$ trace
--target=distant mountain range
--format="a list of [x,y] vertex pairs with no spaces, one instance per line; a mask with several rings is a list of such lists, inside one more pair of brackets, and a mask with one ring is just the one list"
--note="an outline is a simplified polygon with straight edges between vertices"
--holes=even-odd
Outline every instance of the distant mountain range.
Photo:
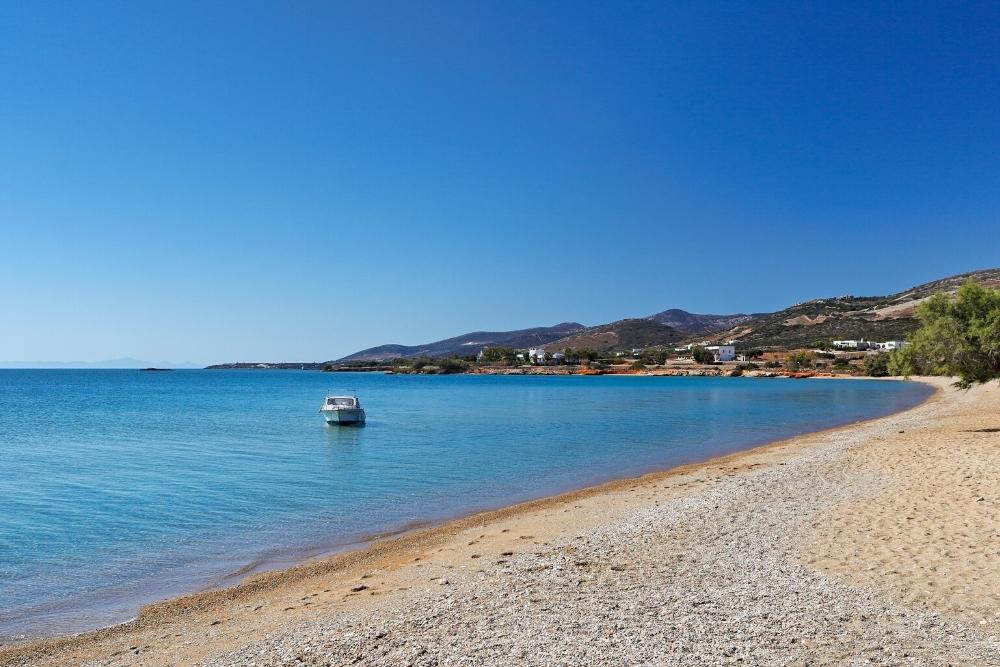
[[674,344],[691,336],[703,336],[725,330],[753,319],[756,315],[739,314],[729,315],[696,314],[677,309],[672,309],[644,318],[633,318],[591,327],[576,323],[562,323],[554,326],[502,332],[474,332],[443,340],[414,346],[391,344],[366,349],[339,359],[337,363],[360,361],[375,361],[423,356],[436,357],[477,354],[482,348],[489,346],[502,346],[520,349],[534,347],[543,347],[551,352],[569,347],[586,347],[599,350],[626,349]]
[[[952,293],[970,277],[989,287],[1000,287],[1000,269],[989,269],[953,276],[921,285],[887,296],[842,296],[806,301],[774,313],[741,313],[726,315],[698,314],[678,309],[670,309],[642,318],[625,319],[590,327],[572,321],[551,326],[509,331],[473,332],[442,340],[413,346],[393,344],[369,348],[329,363],[388,360],[393,358],[465,356],[477,354],[483,347],[498,346],[517,348],[543,347],[550,352],[568,347],[588,347],[603,351],[674,345],[678,343],[737,341],[742,348],[791,348],[805,346],[816,341],[843,339],[891,340],[904,338],[918,327],[914,311],[921,301],[938,292]],[[323,363],[269,363],[269,367],[320,368]],[[223,364],[218,367],[250,367],[254,364]]]
[[509,331],[478,331],[435,342],[412,346],[389,344],[366,349],[339,359],[338,362],[361,361],[373,361],[397,358],[405,358],[425,356],[432,357],[445,357],[455,355],[474,355],[487,346],[501,346],[515,348],[539,347],[586,328],[579,323],[569,322],[547,327],[541,327]]
[[590,348],[605,351],[672,345],[688,338],[713,334],[752,320],[759,315],[738,314],[726,315],[696,314],[677,309],[672,309],[644,318],[631,318],[591,327],[575,323],[564,323],[549,327],[502,332],[474,332],[436,342],[413,346],[396,345],[392,344],[369,348],[340,359],[336,363],[360,361],[375,361],[423,356],[436,357],[477,354],[484,346],[500,346],[518,348],[543,347],[550,352],[568,348]]

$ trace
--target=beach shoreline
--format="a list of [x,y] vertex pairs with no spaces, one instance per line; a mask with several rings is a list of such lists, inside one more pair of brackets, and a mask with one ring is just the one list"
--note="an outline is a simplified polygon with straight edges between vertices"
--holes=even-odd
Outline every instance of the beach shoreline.
[[[105,657],[113,661],[106,664],[129,664],[133,655],[143,655],[142,664],[192,663],[256,637],[261,638],[275,631],[285,630],[318,614],[305,605],[276,609],[275,600],[295,599],[299,592],[319,588],[332,596],[323,613],[343,614],[362,608],[377,595],[376,587],[357,582],[370,578],[373,572],[392,574],[391,578],[407,581],[436,554],[459,550],[453,542],[475,531],[497,532],[491,536],[495,549],[519,545],[526,536],[504,537],[508,533],[525,533],[525,525],[532,528],[532,543],[539,532],[537,518],[561,510],[564,515],[594,502],[602,507],[592,517],[568,517],[545,528],[551,532],[561,526],[583,530],[621,518],[621,513],[634,510],[636,490],[670,486],[668,496],[683,496],[684,478],[702,479],[718,470],[750,471],[761,465],[781,466],[781,458],[807,448],[818,440],[845,436],[928,409],[941,402],[946,383],[940,380],[924,380],[937,390],[921,403],[905,411],[777,441],[708,460],[628,478],[455,519],[377,539],[363,547],[288,568],[254,575],[235,586],[178,597],[145,606],[134,621],[73,636],[38,640],[0,648],[0,664],[59,664],[55,658],[90,659]],[[211,632],[215,640],[195,650],[172,651],[170,641],[146,645],[140,640],[173,629],[183,639],[204,629],[246,625],[255,615],[255,630],[221,638],[219,629]],[[274,607],[270,619],[260,623],[261,609]],[[210,616],[229,617],[225,620],[200,621]],[[156,654],[171,656],[158,662]]]
[[[16,608],[4,621],[5,627],[32,633],[26,636],[12,632],[0,637],[0,646],[76,635],[127,623],[135,618],[140,608],[177,598],[232,587],[250,577],[336,556],[342,553],[364,548],[373,541],[402,535],[419,529],[441,525],[450,521],[581,490],[606,483],[710,460],[714,453],[692,451],[666,460],[616,468],[555,484],[534,487],[502,498],[479,499],[474,495],[445,511],[437,511],[431,507],[407,520],[396,523],[369,524],[369,532],[358,531],[339,535],[336,540],[320,534],[312,541],[285,542],[291,546],[283,547],[281,539],[261,543],[268,548],[241,553],[225,553],[219,560],[189,561],[183,573],[172,580],[169,586],[149,584],[148,580],[117,597],[104,596],[101,607],[87,607],[87,601],[64,600],[58,608],[58,616],[35,616],[43,621],[33,621],[28,611],[16,616]],[[734,430],[731,446],[716,448],[717,453],[745,451],[774,441]],[[793,437],[799,433],[815,433],[820,426],[814,423],[806,423],[769,438]],[[905,403],[922,400],[923,391],[911,391],[919,387],[911,387]],[[866,410],[869,414],[902,409],[900,405],[887,406]],[[825,422],[847,426],[851,417],[842,416]],[[734,388],[739,384],[736,379],[727,379],[721,383]],[[618,455],[618,460],[627,462],[629,457]],[[649,378],[642,386],[657,382]]]

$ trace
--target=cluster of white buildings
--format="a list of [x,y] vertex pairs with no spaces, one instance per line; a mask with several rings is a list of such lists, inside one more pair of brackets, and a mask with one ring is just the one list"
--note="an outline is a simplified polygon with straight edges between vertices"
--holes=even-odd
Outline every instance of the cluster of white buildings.
[[[549,353],[543,348],[531,348],[524,352],[519,352],[515,355],[519,362],[541,365],[548,363],[560,364],[564,361],[565,355],[562,351]],[[731,344],[702,344],[702,346],[713,354],[714,361],[721,362],[741,360],[736,353],[735,345]],[[677,352],[688,352],[698,344],[690,344],[674,350]],[[634,348],[630,351],[632,356],[637,356],[643,352],[643,348]],[[478,359],[483,359],[484,351],[479,351]],[[615,356],[626,356],[627,352],[618,352]]]
[[834,340],[832,344],[834,348],[839,350],[860,351],[876,350],[881,351],[889,351],[899,349],[907,345],[906,341],[897,340],[893,340],[881,342],[867,341],[862,338],[858,340]]
[[547,355],[546,351],[542,348],[530,348],[527,357],[530,362],[536,364],[545,364],[547,357],[556,360],[556,354],[559,354],[561,360],[562,356],[562,353],[554,353],[551,355]]
[[[856,340],[836,340],[832,342],[834,349],[841,351],[889,351],[903,348],[907,343],[900,340],[892,340],[881,342],[867,341],[863,339]],[[715,362],[748,361],[745,355],[737,355],[735,346],[732,342],[725,344],[710,344],[706,342],[701,344],[693,343],[674,349],[678,353],[690,352],[694,347],[699,346],[703,347],[712,354]],[[519,352],[516,356],[520,362],[540,365],[544,365],[548,363],[559,364],[563,362],[566,355],[562,352],[549,353],[543,348],[531,348],[524,352]],[[642,353],[642,348],[636,348],[631,351],[632,356],[636,356]],[[615,356],[624,356],[629,353],[619,352]]]
[[[564,352],[555,352],[550,354],[543,348],[530,348],[526,353],[522,352],[516,353],[516,358],[521,362],[528,362],[534,364],[544,365],[547,360],[557,364],[562,362],[565,356]],[[482,359],[483,353],[480,352],[478,358]]]
[[705,347],[709,352],[713,354],[714,361],[718,362],[729,361],[734,361],[736,357],[735,345],[710,345]]
[[680,353],[689,352],[695,347],[703,347],[714,355],[714,362],[732,361],[737,360],[735,345],[731,343],[723,344],[711,344],[707,343],[691,343],[679,348],[675,348],[675,351]]

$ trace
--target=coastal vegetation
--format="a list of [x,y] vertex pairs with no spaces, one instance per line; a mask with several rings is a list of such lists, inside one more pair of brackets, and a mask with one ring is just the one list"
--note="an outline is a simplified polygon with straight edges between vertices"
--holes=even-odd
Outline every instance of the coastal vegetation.
[[697,364],[710,364],[714,362],[714,355],[705,347],[700,345],[692,347],[692,357]]
[[596,361],[601,357],[597,350],[587,347],[576,348],[566,347],[563,351],[564,359],[565,363],[582,363]]
[[811,352],[801,351],[789,355],[786,359],[785,365],[790,370],[800,370],[812,367],[814,362],[814,356]]
[[479,361],[485,364],[514,364],[517,360],[516,356],[517,352],[514,348],[498,346],[496,347],[485,347],[482,351]]
[[889,360],[890,354],[885,352],[878,352],[866,356],[863,363],[863,367],[867,376],[874,377],[886,377],[890,375],[889,366]]
[[423,357],[402,360],[398,360],[393,369],[397,372],[447,375],[467,372],[474,363],[474,358],[470,358],[453,356],[441,358]]
[[639,356],[639,360],[646,365],[662,365],[670,358],[671,354],[666,350],[648,349],[650,350],[643,350]]
[[958,376],[957,386],[964,388],[1000,377],[1000,290],[988,288],[972,280],[961,286],[954,297],[940,293],[931,296],[918,307],[916,315],[922,326],[910,337],[908,346],[892,352],[886,369],[894,375],[943,375]]

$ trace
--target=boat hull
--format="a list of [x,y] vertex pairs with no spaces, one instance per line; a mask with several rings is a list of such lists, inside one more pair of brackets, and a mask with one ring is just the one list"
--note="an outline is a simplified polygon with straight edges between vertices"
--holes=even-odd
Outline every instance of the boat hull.
[[322,410],[320,411],[325,421],[328,425],[359,425],[365,423],[365,411],[361,408],[346,408],[348,409],[330,410]]

